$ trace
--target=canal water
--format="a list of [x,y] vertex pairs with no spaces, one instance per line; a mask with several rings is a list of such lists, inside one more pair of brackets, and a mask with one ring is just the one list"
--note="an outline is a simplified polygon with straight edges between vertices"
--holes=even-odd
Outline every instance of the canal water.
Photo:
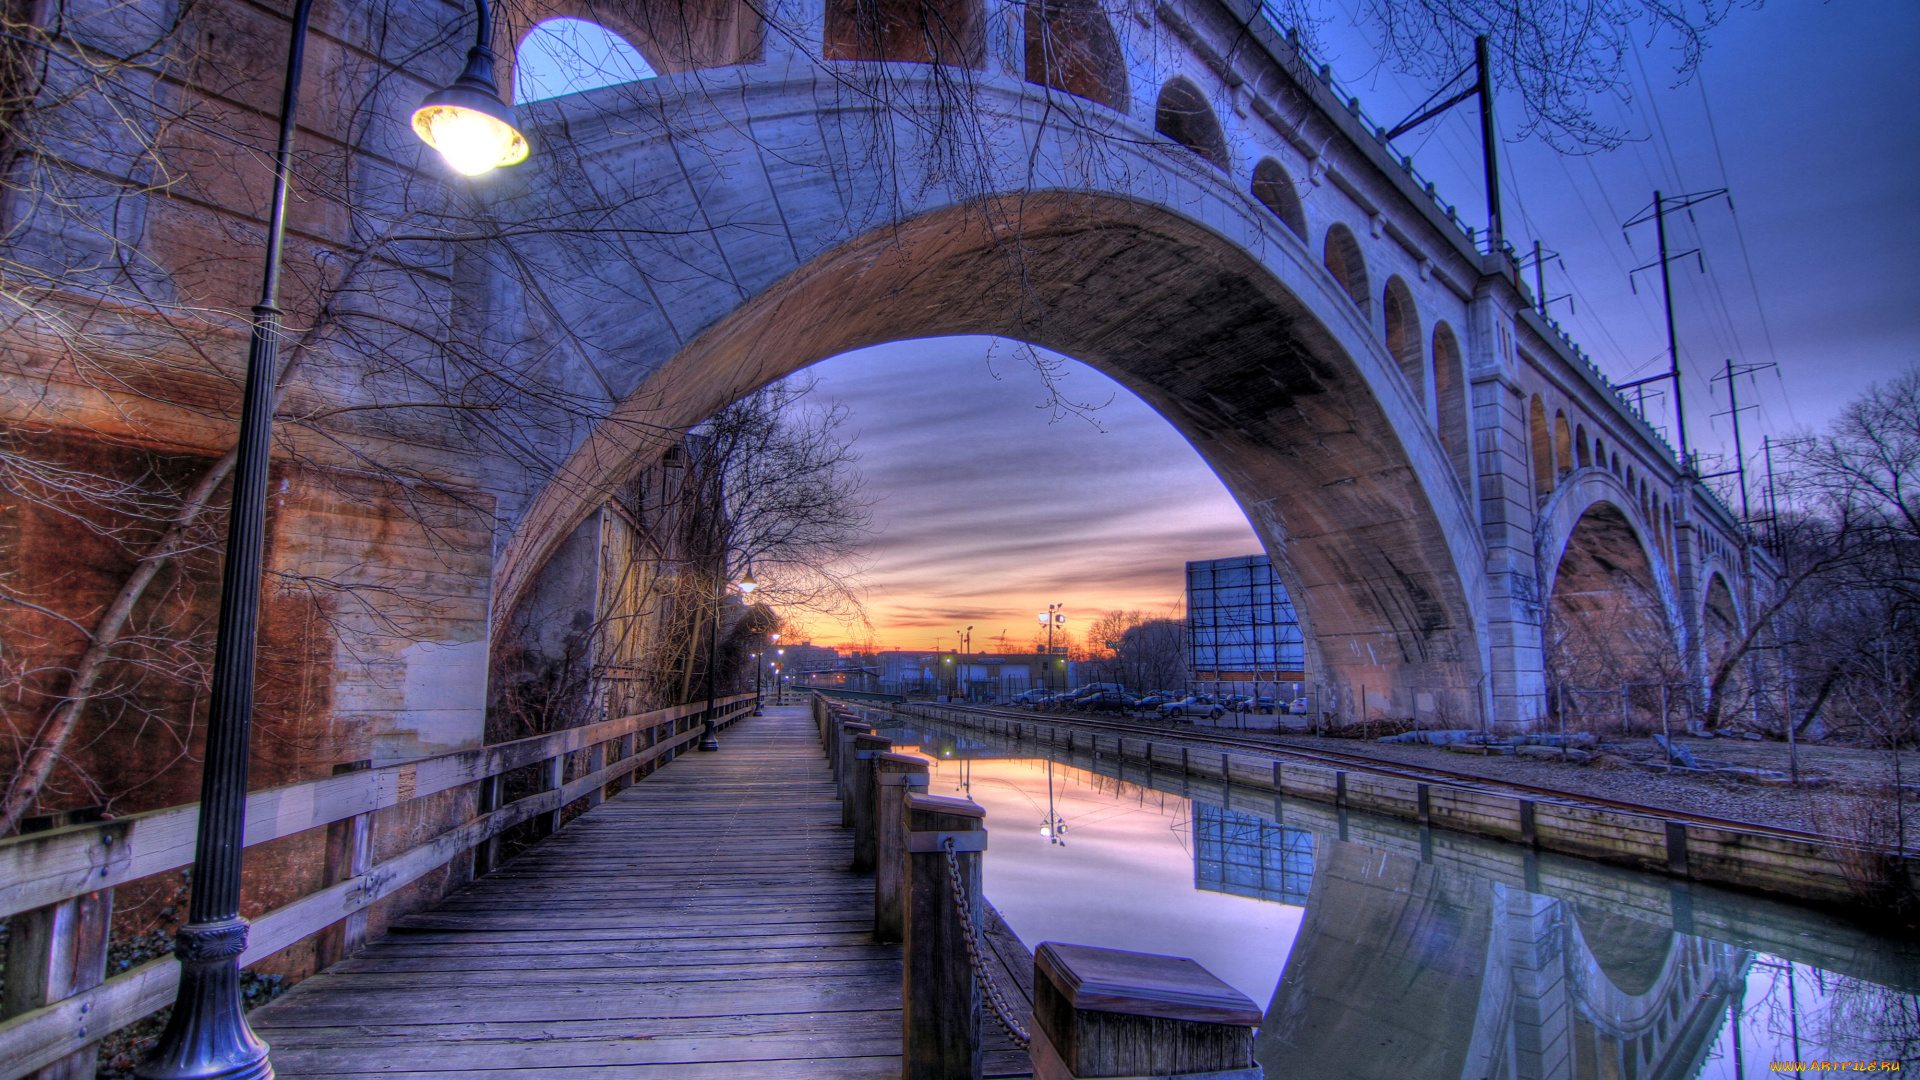
[[924,727],[882,729],[898,750],[930,760],[932,793],[969,797],[986,809],[985,895],[1029,949],[1052,940],[1191,957],[1253,1000],[1266,1014],[1256,1046],[1267,1076],[1399,1080],[1728,1080],[1828,1075],[1839,1062],[1882,1073],[1920,1069],[1920,946],[1874,936],[1843,920],[1799,907],[1418,826],[1168,773],[969,732]]

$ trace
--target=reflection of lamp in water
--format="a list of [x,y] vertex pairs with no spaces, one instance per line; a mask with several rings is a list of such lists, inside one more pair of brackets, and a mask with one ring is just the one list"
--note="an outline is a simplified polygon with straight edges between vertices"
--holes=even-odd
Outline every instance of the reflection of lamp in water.
[[1053,762],[1048,760],[1048,811],[1040,830],[1041,835],[1049,839],[1051,844],[1065,846],[1065,841],[1061,838],[1067,830],[1067,825],[1057,813],[1055,806],[1053,779]]

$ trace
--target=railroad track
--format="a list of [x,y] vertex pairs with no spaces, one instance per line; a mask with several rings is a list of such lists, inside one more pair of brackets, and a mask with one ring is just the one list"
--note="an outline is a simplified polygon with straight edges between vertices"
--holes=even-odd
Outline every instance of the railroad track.
[[1167,728],[1123,720],[956,705],[907,702],[902,707],[973,715],[1026,724],[1049,723],[1102,730],[1131,737],[1183,742],[1234,750],[1239,750],[1391,776],[1419,783],[1437,784],[1492,793],[1521,794],[1531,798],[1579,806],[1600,807],[1656,819],[1825,844],[1856,846],[1842,838],[1674,809],[1670,809],[1426,766],[1412,766],[1353,753],[1286,746],[1277,742],[1224,734],[1202,733],[1197,729],[1168,732]]

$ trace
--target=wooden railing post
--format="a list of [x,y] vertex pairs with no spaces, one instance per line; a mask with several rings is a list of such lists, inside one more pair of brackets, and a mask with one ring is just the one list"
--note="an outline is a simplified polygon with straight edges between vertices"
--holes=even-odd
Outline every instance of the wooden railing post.
[[[567,754],[559,753],[542,763],[542,792],[560,788],[564,785],[565,766]],[[540,834],[542,838],[556,834],[561,829],[564,808],[562,804],[541,817]]]
[[853,824],[853,802],[851,786],[855,760],[854,740],[857,736],[873,732],[868,725],[852,721],[840,721],[839,726],[840,736],[838,742],[838,767],[836,771],[837,790],[841,805],[841,826],[850,828]]
[[929,764],[925,760],[900,754],[884,753],[874,759],[876,770],[875,879],[875,939],[883,943],[900,942],[904,935],[906,893],[909,870],[907,797],[917,789],[924,792],[929,780]]
[[[606,765],[606,743],[596,743],[588,749],[586,768],[586,774],[591,775],[601,770]],[[592,788],[586,795],[586,808],[590,810],[600,805],[605,800],[605,784]]]
[[1045,941],[1036,951],[1030,1056],[1035,1080],[1080,1080],[1093,1077],[1205,1078],[1209,1080],[1262,1080],[1263,1070],[1253,1057],[1255,1034],[1264,1016],[1251,1000],[1190,959]]
[[[635,757],[637,746],[637,733],[630,733],[618,739],[618,761],[628,761]],[[617,776],[614,782],[614,789],[616,794],[630,786],[637,781],[632,768]]]
[[850,787],[854,834],[854,853],[851,869],[857,872],[871,871],[875,865],[877,813],[876,759],[891,748],[891,739],[875,734],[856,735],[853,743],[854,759]]
[[[505,787],[503,774],[493,774],[482,779],[478,786],[478,813],[485,815],[503,807]],[[489,873],[498,866],[499,846],[499,836],[495,834],[474,847],[473,876],[477,878]]]
[[[323,885],[330,886],[368,872],[372,864],[372,813],[364,813],[327,825],[326,860],[323,870]],[[363,909],[326,928],[316,938],[316,966],[325,968],[351,955],[366,943],[368,913]],[[363,759],[335,765],[332,773],[339,775],[371,768],[371,759]]]
[[[104,980],[114,890],[106,888],[74,896],[51,905],[15,914],[8,921],[9,940],[3,993],[0,997],[0,1018],[13,1017],[99,986]],[[31,1080],[80,1080],[94,1076],[98,1046],[89,1045],[26,1075]],[[83,1028],[79,1034],[105,1036],[109,1029],[89,1032]]]
[[973,919],[973,933],[982,933],[980,855],[985,849],[984,810],[970,800],[912,794],[907,799],[910,860],[902,978],[903,1080],[981,1080],[983,1068],[982,1003],[966,942],[967,922],[950,882],[947,843],[951,839],[963,894]]

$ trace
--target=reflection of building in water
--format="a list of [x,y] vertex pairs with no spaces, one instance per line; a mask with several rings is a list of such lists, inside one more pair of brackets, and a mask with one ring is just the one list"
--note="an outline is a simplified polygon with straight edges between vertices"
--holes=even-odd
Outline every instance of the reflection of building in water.
[[1193,807],[1195,889],[1296,905],[1306,905],[1313,874],[1313,835],[1305,830],[1283,826],[1255,816],[1243,814],[1195,801]]
[[1676,934],[1666,927],[1506,886],[1399,854],[1322,838],[1303,924],[1259,1036],[1258,1053],[1270,1075],[1288,1075],[1310,1061],[1315,1075],[1393,1080],[1680,1080],[1698,1075],[1745,974],[1750,954],[1732,947]]

